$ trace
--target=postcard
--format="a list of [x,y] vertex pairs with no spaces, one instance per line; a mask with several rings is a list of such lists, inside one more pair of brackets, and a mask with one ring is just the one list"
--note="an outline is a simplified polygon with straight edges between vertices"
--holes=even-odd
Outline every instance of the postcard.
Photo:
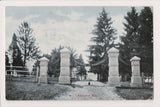
[[43,106],[45,105],[52,106],[57,104],[61,106],[65,103],[67,107],[72,104],[81,106],[83,101],[83,104],[96,106],[102,101],[101,105],[124,106],[123,102],[127,103],[127,105],[142,105],[157,106],[160,98],[158,82],[159,68],[158,64],[159,60],[158,52],[159,48],[158,24],[159,20],[158,9],[158,3],[156,0],[147,2],[141,1],[131,2],[124,0],[120,2],[114,1],[65,1],[61,2],[55,1],[35,1],[13,2],[7,1],[1,2],[1,16],[2,20],[1,33],[1,97],[1,103],[2,107],[18,106],[20,105]]

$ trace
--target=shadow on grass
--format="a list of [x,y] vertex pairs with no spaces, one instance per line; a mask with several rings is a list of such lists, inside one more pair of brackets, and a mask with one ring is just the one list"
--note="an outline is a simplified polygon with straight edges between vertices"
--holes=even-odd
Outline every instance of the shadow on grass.
[[55,98],[56,97],[61,95],[61,94],[71,90],[71,87],[69,86],[54,84],[41,84],[26,82],[20,82],[10,81],[6,81],[6,99],[9,100],[54,100]]

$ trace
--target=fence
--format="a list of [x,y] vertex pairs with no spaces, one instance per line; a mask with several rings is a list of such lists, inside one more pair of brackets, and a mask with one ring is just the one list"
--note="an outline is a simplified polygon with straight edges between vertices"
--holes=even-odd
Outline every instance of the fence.
[[153,74],[151,73],[143,73],[142,71],[142,82],[144,86],[152,86],[153,84]]
[[30,73],[27,67],[19,66],[6,66],[6,75],[11,75],[17,77],[22,76],[26,76],[30,75]]

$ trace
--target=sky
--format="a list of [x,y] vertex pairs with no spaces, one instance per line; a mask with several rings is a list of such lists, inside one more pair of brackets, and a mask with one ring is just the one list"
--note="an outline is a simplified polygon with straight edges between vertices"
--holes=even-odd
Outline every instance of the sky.
[[[18,27],[23,21],[27,21],[32,29],[34,30],[33,35],[35,37],[39,47],[43,54],[50,54],[51,52],[54,48],[58,48],[60,45],[65,46],[69,46],[75,49],[76,50],[78,55],[82,54],[83,57],[85,62],[87,62],[89,53],[89,52],[84,51],[88,49],[88,45],[92,44],[93,43],[89,40],[95,35],[92,34],[92,30],[93,30],[100,12],[101,12],[103,7],[97,6],[99,7],[93,6],[95,7],[87,6],[83,7],[73,6],[61,7],[57,6],[51,7],[19,7],[14,6],[10,7],[6,7],[5,13],[6,33],[6,51],[11,43],[12,37],[14,32],[18,37],[18,33],[17,31]],[[104,7],[106,11],[111,18],[113,22],[113,26],[117,31],[117,43],[119,40],[119,36],[123,35],[124,31],[123,30],[123,23],[125,22],[124,17],[128,13],[126,12],[131,11],[131,7],[115,7],[107,6],[109,7]],[[141,11],[142,7],[136,7],[137,11]]]

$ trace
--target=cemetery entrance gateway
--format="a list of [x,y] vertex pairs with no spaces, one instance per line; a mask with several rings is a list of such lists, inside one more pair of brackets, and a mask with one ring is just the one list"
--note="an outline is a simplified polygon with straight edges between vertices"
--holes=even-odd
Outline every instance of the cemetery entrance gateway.
[[61,50],[60,53],[61,54],[60,57],[61,58],[60,65],[60,70],[59,83],[62,84],[71,84],[70,79],[71,75],[70,74],[70,53],[71,55],[70,51],[66,48],[65,48]]
[[[108,51],[109,63],[109,71],[108,84],[113,87],[121,86],[120,85],[120,83],[119,68],[118,58],[119,54],[119,50],[113,47]],[[61,58],[60,65],[60,70],[59,83],[62,84],[71,84],[70,77],[71,79],[70,70],[70,54],[71,54],[69,50],[65,48],[60,51],[61,56],[59,57]],[[131,82],[131,87],[142,87],[142,79],[140,75],[140,58],[139,58],[136,56],[135,56],[130,60],[131,62],[132,73]],[[44,74],[45,75],[41,75],[39,81],[41,84],[41,79],[45,84],[47,80],[46,75],[47,70],[45,66],[49,67],[48,66],[48,60],[44,58],[40,60],[40,65],[42,68],[40,67],[40,73]],[[105,61],[101,60],[99,64],[103,63]],[[97,64],[92,64],[95,65]]]

